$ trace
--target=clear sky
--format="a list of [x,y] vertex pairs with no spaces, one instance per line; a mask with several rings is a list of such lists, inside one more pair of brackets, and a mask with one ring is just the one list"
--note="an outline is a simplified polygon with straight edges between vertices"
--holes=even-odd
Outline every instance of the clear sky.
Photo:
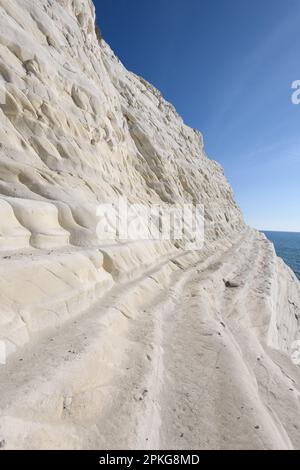
[[245,216],[247,223],[259,229],[291,231],[300,231],[300,105],[291,104],[292,82],[300,79],[300,0],[95,0],[98,21],[104,37],[127,68],[142,76],[159,88],[165,98],[173,103],[188,125],[197,128],[203,133],[208,156],[222,164]]

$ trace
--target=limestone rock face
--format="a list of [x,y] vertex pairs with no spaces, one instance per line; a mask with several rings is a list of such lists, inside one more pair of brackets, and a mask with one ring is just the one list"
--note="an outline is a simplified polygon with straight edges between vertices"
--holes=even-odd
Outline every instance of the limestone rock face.
[[[58,209],[61,224],[65,224],[63,212],[69,211],[69,217],[82,222],[82,207],[87,207],[90,213],[98,203],[115,201],[121,194],[132,202],[153,203],[165,202],[174,204],[188,202],[205,204],[208,234],[213,240],[243,227],[241,214],[234,201],[231,190],[219,165],[205,157],[201,133],[187,127],[171,105],[148,83],[127,71],[104,42],[100,46],[95,34],[94,9],[90,1],[17,1],[1,2],[1,127],[1,192],[3,196],[51,204]],[[80,245],[90,242],[87,232],[76,242]],[[61,246],[66,243],[62,237]],[[65,203],[58,207],[57,202]]]
[[[172,105],[166,102],[158,91],[143,79],[127,71],[104,41],[98,39],[95,30],[95,10],[91,0],[0,0],[0,342],[5,353],[6,365],[0,365],[0,439],[7,448],[229,448],[300,448],[300,374],[290,357],[299,334],[300,302],[300,285],[293,273],[276,257],[273,247],[263,236],[246,227],[229,185],[219,164],[206,158],[202,134],[186,126]],[[116,204],[120,197],[145,206],[199,204],[204,206],[205,241],[201,250],[188,251],[182,243],[169,240],[98,240],[99,204]]]

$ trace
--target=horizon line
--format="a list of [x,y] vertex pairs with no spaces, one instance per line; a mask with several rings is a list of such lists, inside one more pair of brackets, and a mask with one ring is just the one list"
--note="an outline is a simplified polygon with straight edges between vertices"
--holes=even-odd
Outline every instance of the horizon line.
[[298,230],[286,230],[280,229],[282,230],[275,229],[277,230],[265,229],[257,229],[258,231],[263,232],[268,232],[285,233],[300,233],[300,229]]

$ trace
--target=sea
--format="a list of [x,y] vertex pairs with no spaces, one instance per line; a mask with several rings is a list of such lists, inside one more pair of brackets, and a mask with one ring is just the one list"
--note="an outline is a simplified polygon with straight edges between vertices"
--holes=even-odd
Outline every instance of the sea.
[[263,232],[270,241],[274,244],[277,255],[283,259],[292,269],[300,281],[300,233],[294,232],[277,232],[265,231]]

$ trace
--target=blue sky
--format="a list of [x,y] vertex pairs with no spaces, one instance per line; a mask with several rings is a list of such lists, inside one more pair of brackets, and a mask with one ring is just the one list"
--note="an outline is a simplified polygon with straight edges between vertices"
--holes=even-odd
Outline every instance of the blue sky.
[[104,37],[128,69],[144,77],[160,89],[166,99],[173,103],[188,125],[197,128],[203,133],[208,156],[222,164],[245,216],[247,223],[259,229],[291,231],[300,231],[300,105],[291,104],[292,82],[300,79],[300,0],[94,0],[97,12],[97,18]]

